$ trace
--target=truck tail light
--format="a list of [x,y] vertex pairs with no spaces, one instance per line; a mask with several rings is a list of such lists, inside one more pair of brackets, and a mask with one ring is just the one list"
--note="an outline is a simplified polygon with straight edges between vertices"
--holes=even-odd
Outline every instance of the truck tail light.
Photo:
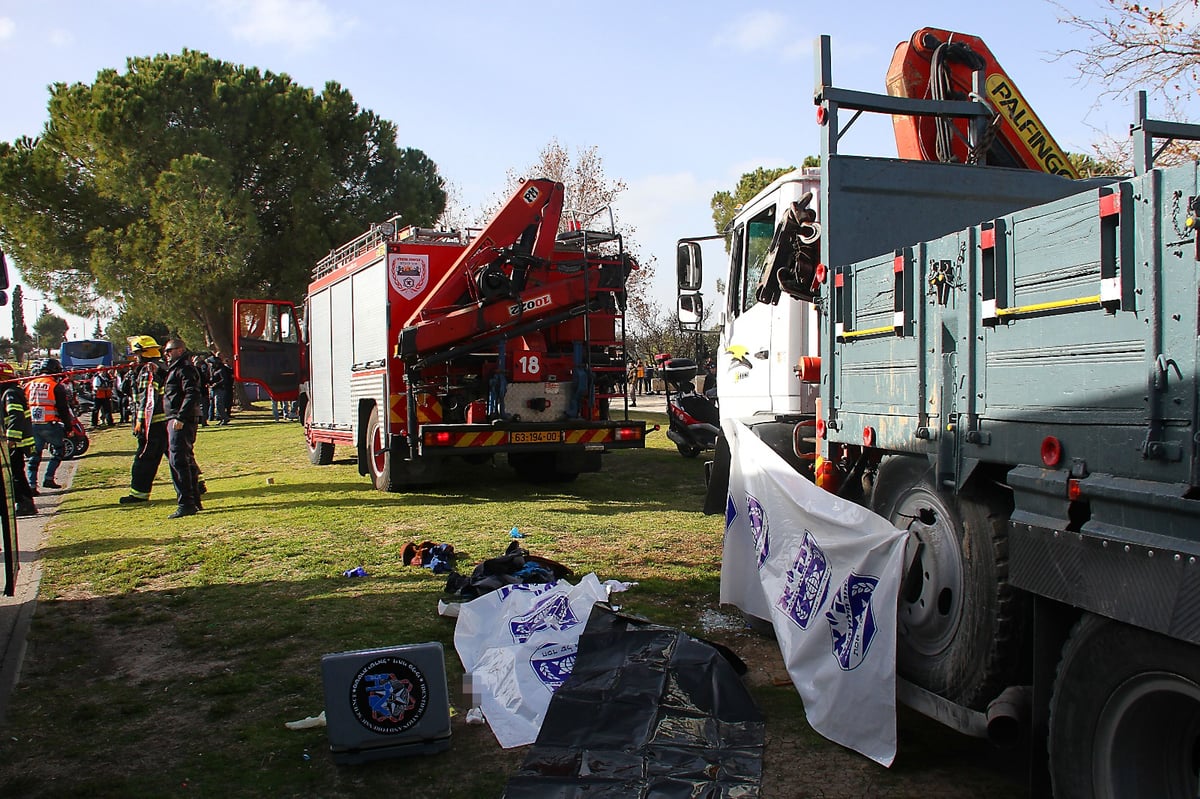
[[868,426],[864,428],[862,435],[862,440],[865,447],[874,447],[876,440],[876,433],[873,427]]
[[1048,436],[1041,442],[1040,453],[1042,462],[1048,467],[1055,467],[1062,461],[1063,449],[1060,440],[1052,436]]
[[1071,478],[1067,482],[1067,491],[1069,500],[1074,501],[1078,500],[1082,495],[1082,489],[1079,480]]
[[618,427],[615,431],[615,439],[618,441],[635,441],[642,439],[642,432],[641,428],[635,427]]
[[452,434],[446,430],[426,433],[424,438],[426,445],[435,446],[446,446],[452,444]]

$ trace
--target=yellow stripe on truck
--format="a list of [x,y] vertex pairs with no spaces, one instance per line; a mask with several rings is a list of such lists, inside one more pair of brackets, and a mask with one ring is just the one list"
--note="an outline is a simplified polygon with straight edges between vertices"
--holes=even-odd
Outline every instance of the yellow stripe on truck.
[[593,430],[574,430],[568,431],[565,439],[566,443],[571,444],[602,443],[611,440],[612,436],[612,431],[608,429],[595,429]]
[[506,443],[506,433],[502,431],[489,431],[478,433],[467,433],[463,434],[454,442],[453,446],[458,447],[487,446],[497,446]]

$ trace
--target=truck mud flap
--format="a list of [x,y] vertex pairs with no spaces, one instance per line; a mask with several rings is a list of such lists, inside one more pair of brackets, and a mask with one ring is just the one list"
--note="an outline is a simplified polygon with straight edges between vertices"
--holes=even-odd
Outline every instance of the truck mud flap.
[[724,514],[728,492],[731,463],[731,457],[728,444],[723,434],[717,437],[714,460],[705,465],[710,466],[706,471],[707,483],[703,509],[705,515]]

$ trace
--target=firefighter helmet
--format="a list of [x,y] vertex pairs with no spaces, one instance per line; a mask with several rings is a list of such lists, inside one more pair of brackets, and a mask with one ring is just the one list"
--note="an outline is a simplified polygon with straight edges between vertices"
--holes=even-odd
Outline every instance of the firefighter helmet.
[[17,376],[16,368],[10,363],[6,362],[0,362],[0,382],[4,382],[14,380]]
[[63,371],[61,363],[57,358],[48,357],[38,361],[33,368],[33,374],[38,375],[54,375],[59,374]]
[[161,357],[161,348],[157,341],[152,337],[148,335],[141,335],[137,336],[132,336],[127,339],[131,350],[134,354],[146,358],[157,358]]

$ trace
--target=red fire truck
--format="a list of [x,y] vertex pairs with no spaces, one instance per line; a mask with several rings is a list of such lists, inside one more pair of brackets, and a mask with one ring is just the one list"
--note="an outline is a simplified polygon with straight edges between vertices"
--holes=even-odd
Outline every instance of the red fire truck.
[[300,401],[312,463],[330,464],[335,447],[353,447],[360,471],[386,492],[435,482],[452,457],[479,463],[501,453],[524,480],[561,483],[600,469],[604,452],[644,447],[645,423],[627,419],[624,390],[626,279],[636,266],[613,227],[593,231],[587,223],[597,215],[563,214],[564,185],[550,180],[527,180],[484,228],[473,235],[383,223],[329,254],[314,267],[301,321],[293,303],[265,300],[236,301],[235,372],[238,379],[262,384],[275,399]]

